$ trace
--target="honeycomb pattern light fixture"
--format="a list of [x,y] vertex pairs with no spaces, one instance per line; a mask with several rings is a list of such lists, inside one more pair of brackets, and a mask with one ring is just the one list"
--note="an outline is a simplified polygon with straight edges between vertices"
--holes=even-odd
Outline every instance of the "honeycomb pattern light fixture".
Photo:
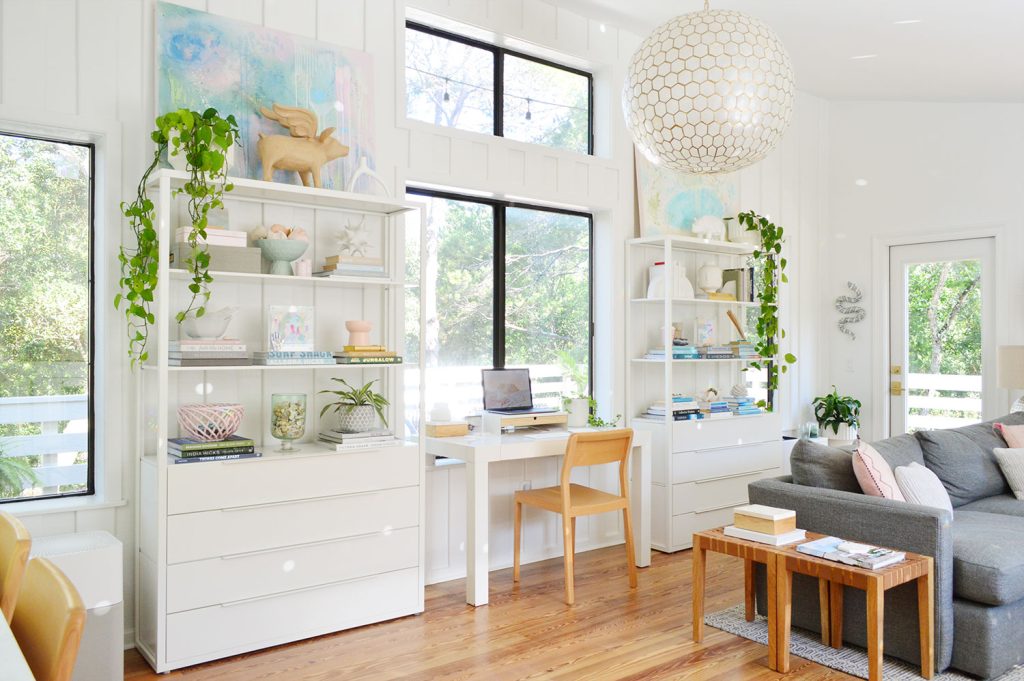
[[707,0],[703,10],[678,16],[654,30],[632,57],[623,91],[623,112],[637,148],[654,164],[695,174],[730,173],[762,159],[776,146],[791,118],[795,87],[790,57],[773,31],[762,22],[735,11],[711,9]]

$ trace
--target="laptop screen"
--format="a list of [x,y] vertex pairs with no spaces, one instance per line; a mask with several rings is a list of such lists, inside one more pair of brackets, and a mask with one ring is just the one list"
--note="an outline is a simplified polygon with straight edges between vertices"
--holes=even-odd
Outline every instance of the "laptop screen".
[[529,409],[533,407],[531,384],[529,369],[482,369],[483,399],[484,410],[509,409]]

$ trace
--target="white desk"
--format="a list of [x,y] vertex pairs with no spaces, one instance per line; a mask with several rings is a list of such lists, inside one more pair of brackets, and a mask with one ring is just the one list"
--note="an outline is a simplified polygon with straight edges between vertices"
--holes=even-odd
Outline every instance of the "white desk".
[[34,681],[34,678],[9,626],[4,617],[0,614],[0,678],[4,681]]
[[[485,434],[446,438],[426,438],[426,454],[461,460],[466,463],[467,525],[466,552],[466,602],[475,606],[488,604],[488,586],[489,559],[488,542],[489,514],[489,463],[494,462],[564,455],[570,431],[563,431],[558,437],[533,438],[526,434],[490,435]],[[650,566],[651,540],[651,485],[650,432],[635,430],[631,460],[631,480],[630,489],[631,507],[635,531],[635,560],[638,567]],[[589,432],[595,429],[583,428],[571,432]]]

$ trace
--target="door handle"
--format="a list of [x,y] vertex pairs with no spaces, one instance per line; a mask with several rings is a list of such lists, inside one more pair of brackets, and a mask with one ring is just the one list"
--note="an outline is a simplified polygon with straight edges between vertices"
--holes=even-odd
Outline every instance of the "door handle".
[[901,381],[892,381],[890,385],[890,394],[893,396],[900,396],[905,392]]

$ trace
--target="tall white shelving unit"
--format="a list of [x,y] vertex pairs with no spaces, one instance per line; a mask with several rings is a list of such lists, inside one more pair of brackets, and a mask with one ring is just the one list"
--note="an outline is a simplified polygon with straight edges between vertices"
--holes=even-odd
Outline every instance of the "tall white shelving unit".
[[[671,359],[671,342],[663,330],[675,324],[692,343],[696,318],[712,319],[716,325],[716,342],[726,343],[738,337],[725,312],[732,310],[742,321],[748,308],[758,305],[751,302],[672,298],[675,268],[682,266],[695,289],[698,270],[707,263],[724,268],[744,267],[754,248],[747,244],[716,241],[680,236],[634,238],[627,241],[626,283],[627,375],[626,409],[633,429],[651,431],[653,447],[652,482],[652,547],[668,553],[692,547],[692,532],[732,523],[732,508],[747,503],[747,484],[758,479],[782,474],[783,454],[780,419],[776,413],[723,419],[674,422],[668,414],[663,418],[643,416],[652,401],[670,402],[674,392],[697,396],[711,386],[726,396],[733,385],[744,381],[745,360],[643,359],[648,349],[662,346]],[[648,267],[655,262],[665,262],[665,298],[647,298]]]
[[[159,286],[155,302],[157,322],[149,337],[151,362],[137,371],[140,397],[137,419],[139,454],[136,590],[136,646],[158,673],[277,644],[419,612],[424,608],[424,476],[422,435],[410,436],[405,427],[404,365],[257,366],[186,368],[168,366],[168,342],[179,335],[173,314],[186,306],[187,273],[169,267],[169,246],[174,228],[188,221],[183,202],[171,193],[186,181],[185,173],[163,169],[152,176],[160,233]],[[386,278],[324,278],[214,272],[208,309],[238,307],[228,332],[255,350],[267,349],[267,310],[270,305],[301,305],[315,308],[316,349],[337,350],[346,342],[345,320],[364,319],[374,323],[373,341],[404,353],[404,216],[414,205],[374,196],[233,178],[234,190],[225,195],[233,229],[250,230],[275,223],[305,227],[311,238],[306,256],[320,266],[324,256],[338,253],[333,241],[344,224],[364,221],[371,249],[385,257]],[[317,392],[333,386],[333,376],[361,383],[377,378],[377,390],[389,397],[388,421],[404,445],[340,453],[316,443],[320,408],[330,400]],[[239,434],[255,438],[263,458],[175,466],[167,455],[167,438],[177,436],[176,407],[195,402],[238,402],[246,408]],[[282,453],[270,432],[270,406],[273,393],[302,393],[307,395],[307,427],[295,453]]]

